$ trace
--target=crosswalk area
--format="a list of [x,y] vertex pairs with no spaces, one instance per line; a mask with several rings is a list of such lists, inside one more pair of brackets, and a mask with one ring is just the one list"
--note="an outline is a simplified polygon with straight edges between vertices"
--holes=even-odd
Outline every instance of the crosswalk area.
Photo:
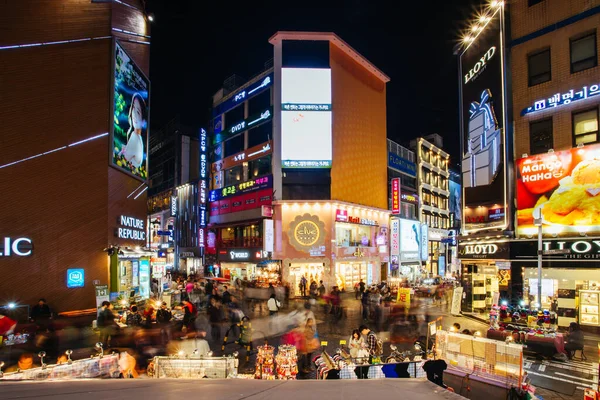
[[536,386],[536,381],[540,382],[545,379],[550,379],[558,386],[563,385],[574,386],[579,390],[583,390],[587,388],[597,389],[599,376],[599,364],[595,363],[575,360],[569,360],[565,362],[561,362],[552,360],[537,360],[535,357],[527,356],[524,359],[524,369],[530,378],[533,385]]

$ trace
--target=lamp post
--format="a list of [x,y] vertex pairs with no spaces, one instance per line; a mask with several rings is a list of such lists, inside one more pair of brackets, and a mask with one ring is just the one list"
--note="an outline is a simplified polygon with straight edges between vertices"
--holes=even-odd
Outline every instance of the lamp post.
[[537,291],[537,297],[538,309],[542,308],[541,298],[542,300],[542,258],[543,254],[542,243],[542,227],[541,208],[537,208],[534,212],[534,225],[538,227],[538,236],[537,259],[538,284]]

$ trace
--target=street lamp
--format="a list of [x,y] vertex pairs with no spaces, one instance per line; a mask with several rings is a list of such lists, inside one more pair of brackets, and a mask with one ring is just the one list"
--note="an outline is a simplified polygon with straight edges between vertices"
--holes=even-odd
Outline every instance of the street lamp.
[[534,209],[534,225],[538,227],[538,238],[537,261],[538,278],[537,302],[538,308],[541,309],[542,307],[542,257],[543,253],[542,246],[542,227],[541,208]]

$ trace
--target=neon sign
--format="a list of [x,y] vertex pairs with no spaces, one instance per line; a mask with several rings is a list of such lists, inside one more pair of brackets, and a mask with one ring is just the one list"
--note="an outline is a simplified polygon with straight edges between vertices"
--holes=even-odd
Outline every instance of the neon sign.
[[215,134],[213,141],[213,145],[215,145],[222,142],[229,136],[243,132],[249,129],[259,125],[264,122],[271,120],[272,116],[272,111],[268,109],[256,114],[251,116],[246,119],[230,124],[226,123],[229,128],[223,132]]
[[209,201],[212,202],[229,197],[272,187],[272,175],[268,175],[263,177],[258,178],[245,182],[225,187],[224,188],[210,191],[209,197]]
[[400,179],[398,178],[393,178],[391,183],[392,185],[392,214],[399,214],[400,212]]
[[30,256],[32,253],[32,243],[31,239],[22,237],[13,240],[9,237],[5,237],[3,242],[3,246],[0,250],[0,256],[10,256],[13,254],[17,256]]
[[522,116],[544,110],[570,104],[570,103],[596,96],[600,94],[600,84],[596,84],[589,86],[584,86],[576,93],[573,88],[565,93],[555,93],[552,97],[535,101],[533,105],[522,110],[521,115]]

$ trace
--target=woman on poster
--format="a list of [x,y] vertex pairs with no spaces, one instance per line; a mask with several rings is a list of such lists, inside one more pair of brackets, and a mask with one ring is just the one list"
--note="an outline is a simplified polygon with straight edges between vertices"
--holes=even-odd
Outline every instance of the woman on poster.
[[128,119],[130,126],[129,130],[127,133],[128,141],[126,145],[122,150],[122,154],[127,161],[131,163],[134,168],[138,168],[142,165],[144,157],[144,140],[142,136],[142,132],[146,125],[145,111],[146,107],[145,101],[139,93],[134,93],[129,111]]

